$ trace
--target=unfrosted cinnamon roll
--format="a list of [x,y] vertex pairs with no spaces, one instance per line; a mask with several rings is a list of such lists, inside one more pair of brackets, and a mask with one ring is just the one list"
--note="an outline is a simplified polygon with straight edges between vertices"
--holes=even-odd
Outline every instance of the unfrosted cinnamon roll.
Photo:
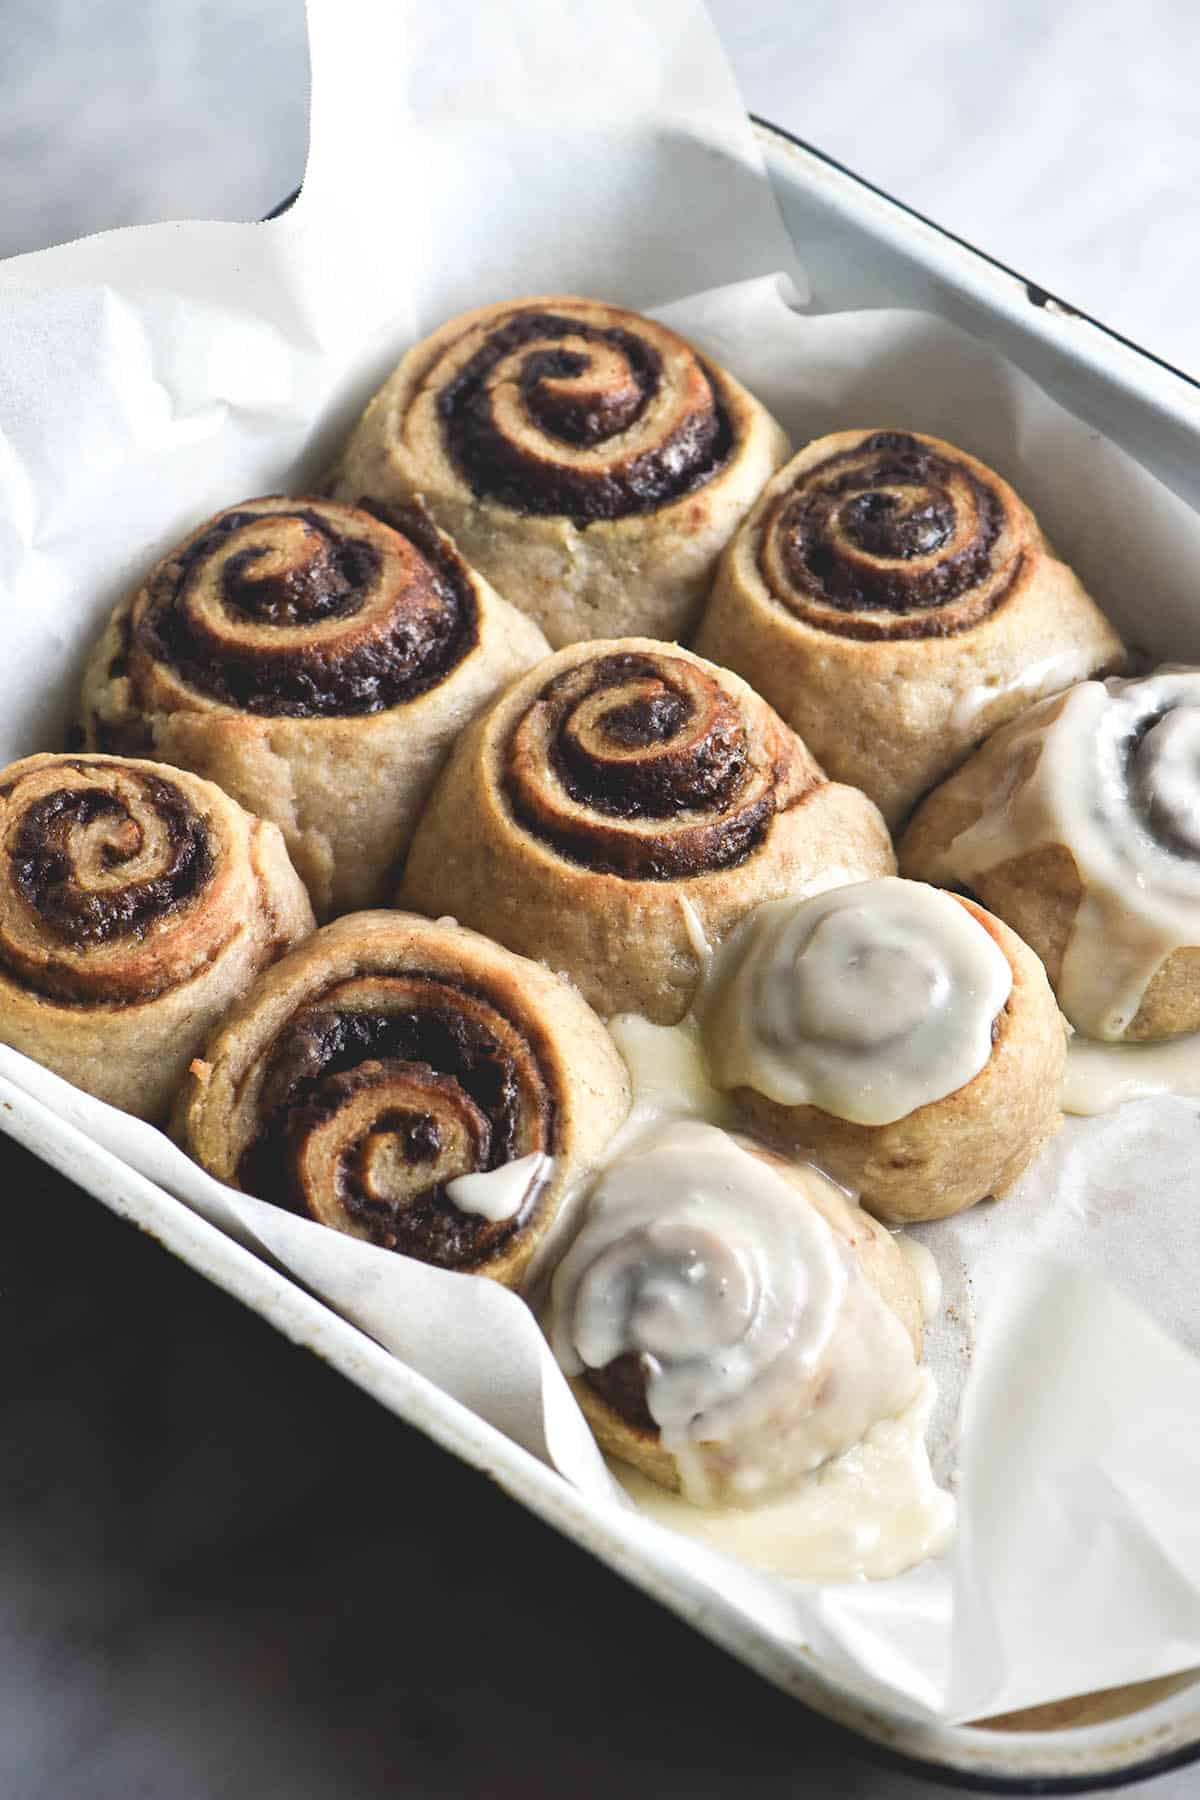
[[914,1395],[923,1324],[916,1278],[893,1239],[817,1169],[786,1162],[710,1126],[685,1122],[642,1139],[604,1169],[590,1190],[582,1226],[554,1275],[550,1339],[601,1446],[700,1506],[750,1505],[776,1499],[820,1464],[857,1443],[875,1422],[899,1413]]
[[354,1236],[430,1263],[518,1285],[559,1213],[566,1191],[588,1170],[629,1109],[627,1072],[607,1032],[579,996],[549,972],[452,923],[381,911],[346,916],[319,931],[250,992],[194,1066],[176,1117],[179,1134],[192,1155],[219,1179]]
[[390,503],[419,493],[462,551],[508,599],[538,621],[553,645],[635,632],[669,639],[689,629],[709,589],[716,557],[789,447],[781,428],[740,384],[671,330],[629,310],[578,297],[548,296],[488,306],[457,317],[410,350],[369,406],[346,447],[335,490],[349,500],[365,495]]
[[0,1039],[105,1101],[156,1122],[165,1114],[187,1066],[216,1023],[263,968],[313,930],[312,909],[275,826],[250,816],[211,783],[162,765],[113,757],[37,755],[0,769]]
[[414,505],[383,517],[325,500],[273,497],[243,503],[210,519],[158,564],[142,587],[118,606],[92,658],[83,686],[83,718],[87,743],[99,749],[146,752],[211,778],[251,809],[279,824],[320,916],[381,900],[394,881],[419,808],[452,741],[483,704],[546,651],[540,631],[493,592]]
[[1078,1031],[1094,1039],[1154,1040],[1200,1029],[1200,669],[1166,668],[1146,679],[1086,682],[1041,704],[995,735],[918,809],[902,845],[906,873],[966,888],[1020,933],[1043,960],[1063,1011]]
[[941,1218],[1009,1188],[1059,1124],[1065,1052],[1064,1027],[1041,964],[1015,934],[973,902],[919,883],[891,878],[848,886],[807,900],[775,902],[750,914],[721,950],[701,1010],[704,1041],[715,1080],[734,1093],[740,1115],[769,1142],[812,1160],[857,1191],[870,1210],[893,1222]]
[[702,964],[705,939],[715,942],[750,908],[770,898],[888,872],[894,866],[888,836],[876,810],[861,794],[828,781],[800,741],[743,681],[684,650],[645,639],[622,639],[563,649],[520,680],[463,736],[438,782],[414,838],[400,895],[403,903],[434,914],[446,912],[567,974],[602,1015],[631,1010],[663,1024],[678,1021],[690,1005]]
[[992,730],[1040,697],[1123,663],[1123,645],[1073,573],[1051,553],[1032,514],[1005,481],[976,459],[937,438],[899,431],[845,431],[814,441],[777,474],[728,549],[695,642],[699,652],[742,673],[800,734],[833,777],[860,786],[877,802],[891,827],[902,822],[916,801]]

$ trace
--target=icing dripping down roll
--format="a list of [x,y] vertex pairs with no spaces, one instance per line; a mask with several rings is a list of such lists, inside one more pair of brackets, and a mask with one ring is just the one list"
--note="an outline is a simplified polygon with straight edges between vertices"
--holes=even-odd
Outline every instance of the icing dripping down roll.
[[643,1139],[607,1167],[591,1189],[586,1219],[554,1276],[551,1341],[603,1446],[699,1505],[748,1505],[774,1498],[906,1405],[915,1391],[921,1327],[916,1285],[895,1244],[818,1171],[782,1162],[709,1126],[682,1122]]
[[1085,682],[1035,708],[996,734],[919,811],[902,843],[906,871],[968,888],[1026,939],[1043,959],[1066,1016],[1081,1033],[1100,1040],[1152,1041],[1200,1027],[1200,669],[1171,667],[1138,681]]
[[755,910],[720,950],[699,1008],[705,1044],[717,1084],[730,1091],[740,1116],[773,1145],[809,1157],[860,1193],[866,1206],[889,1220],[918,1220],[944,1216],[1008,1188],[1059,1123],[1065,1045],[1062,1022],[1041,966],[1016,935],[969,900],[915,882],[888,878],[843,887],[807,900],[784,900]]

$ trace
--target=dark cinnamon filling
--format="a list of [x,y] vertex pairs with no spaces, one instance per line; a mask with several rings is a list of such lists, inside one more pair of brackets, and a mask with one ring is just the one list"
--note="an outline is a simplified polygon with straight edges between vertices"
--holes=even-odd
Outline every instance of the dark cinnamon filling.
[[[139,774],[136,781],[165,838],[166,857],[159,869],[124,886],[90,889],[80,884],[69,840],[76,831],[101,832],[99,860],[106,871],[117,871],[144,850],[144,828],[119,795],[101,787],[64,789],[44,796],[26,810],[8,845],[13,885],[51,933],[73,946],[102,944],[121,937],[140,937],[158,919],[189,900],[206,883],[213,864],[207,825],[176,787],[154,776]],[[93,765],[82,761],[68,766],[85,774]]]
[[[315,510],[299,506],[285,513],[238,509],[227,514],[160,570],[134,635],[145,655],[174,668],[189,685],[221,702],[257,715],[310,717],[372,714],[409,701],[435,686],[465,655],[477,638],[477,610],[472,585],[460,558],[429,529],[417,508],[395,509],[380,521],[407,538],[421,556],[415,578],[387,605],[377,628],[343,643],[338,639],[285,641],[284,632],[334,619],[354,621],[383,575],[380,553],[370,540],[346,535]],[[225,560],[220,583],[221,603],[234,625],[239,620],[281,629],[279,645],[244,643],[211,630],[188,606],[192,588],[209,558],[219,554],[232,533],[257,524],[262,526],[263,542],[249,544]],[[304,531],[304,554],[279,567],[271,535],[284,521],[299,522]]]
[[[511,1220],[495,1221],[461,1212],[447,1196],[444,1183],[427,1177],[452,1132],[469,1145],[469,1165],[454,1173],[489,1172],[527,1152],[531,1122],[536,1147],[550,1149],[554,1106],[539,1076],[530,1084],[483,1020],[432,1002],[392,1012],[341,1012],[313,1007],[301,1011],[277,1040],[259,1100],[260,1129],[239,1161],[238,1180],[243,1189],[296,1211],[316,1212],[298,1169],[308,1139],[368,1090],[379,1097],[366,1126],[349,1126],[337,1156],[332,1199],[378,1243],[443,1267],[468,1268],[494,1253],[527,1219],[534,1195]],[[370,1158],[386,1137],[388,1153],[404,1165],[403,1193],[390,1197],[375,1191]]]
[[[666,880],[736,865],[748,856],[763,838],[776,811],[778,770],[756,784],[745,728],[736,702],[706,673],[669,657],[656,658],[630,653],[612,655],[567,671],[548,685],[510,740],[504,791],[515,816],[524,827],[568,857],[595,871],[635,879]],[[518,748],[538,710],[548,714],[549,765],[535,769]],[[662,821],[665,829],[657,834],[621,829],[634,821]],[[611,688],[612,708],[583,708]],[[644,690],[623,698],[630,686]]]
[[[841,625],[823,619],[828,628],[864,638],[947,635],[977,622],[974,615],[939,620],[936,613],[995,581],[985,610],[991,612],[1009,590],[1022,562],[1018,554],[1007,572],[996,569],[994,552],[1006,522],[1002,498],[964,464],[955,462],[904,433],[880,432],[805,473],[796,489],[781,499],[766,531],[776,540],[782,569],[793,592],[776,596],[799,610],[806,595],[839,613],[893,615],[874,624],[869,618],[849,618]],[[953,540],[961,526],[954,488],[965,491],[975,526],[952,553],[926,563]]]
[[[512,441],[496,418],[487,380],[497,365],[527,345],[532,346],[517,378],[524,408],[538,434],[553,438],[573,449],[592,449],[630,429],[659,390],[663,369],[657,349],[627,330],[599,327],[553,313],[520,313],[494,332],[438,396],[438,408],[449,451],[477,498],[489,497],[524,513],[567,516],[582,528],[593,522],[646,512],[677,499],[708,480],[727,458],[732,447],[732,429],[706,369],[704,404],[683,417],[657,446],[615,460],[603,471],[581,469],[554,459],[535,444]],[[578,350],[546,347],[568,337],[616,352],[620,374],[589,384],[590,364]]]
[[630,1426],[657,1438],[660,1430],[647,1405],[647,1377],[641,1356],[635,1352],[626,1352],[599,1369],[585,1369],[583,1377],[588,1386]]

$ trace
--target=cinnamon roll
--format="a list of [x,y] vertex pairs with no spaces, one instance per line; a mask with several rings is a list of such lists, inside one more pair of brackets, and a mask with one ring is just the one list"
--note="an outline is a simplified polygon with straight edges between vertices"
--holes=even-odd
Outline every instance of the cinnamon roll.
[[483,704],[547,650],[538,628],[498,597],[415,505],[383,516],[325,500],[274,497],[245,502],[210,519],[158,564],[142,587],[116,608],[83,680],[83,720],[87,744],[100,749],[147,753],[215,780],[244,805],[279,824],[320,917],[382,899],[394,882],[420,806],[451,742]]
[[35,755],[0,771],[0,1039],[102,1100],[156,1122],[165,1115],[188,1064],[218,1020],[263,968],[313,930],[312,909],[275,826],[251,816],[208,781],[155,763],[94,755]]
[[859,1193],[865,1206],[891,1222],[941,1218],[1008,1189],[1059,1124],[1066,1033],[1039,959],[1006,926],[969,900],[914,882],[892,878],[851,885],[807,900],[774,902],[751,913],[721,950],[701,1007],[703,1036],[715,1080],[733,1093],[740,1115],[770,1143],[808,1157]]
[[1200,669],[1170,667],[1142,680],[1087,681],[1038,706],[998,732],[918,809],[901,850],[906,873],[967,888],[1025,939],[1042,959],[1063,1011],[1079,1032],[1096,1039],[1144,1041],[1200,1030]]
[[454,318],[408,353],[368,407],[345,449],[334,491],[351,500],[366,495],[390,503],[419,493],[462,551],[506,597],[538,621],[553,646],[630,632],[672,638],[690,628],[710,587],[716,557],[790,447],[779,425],[737,381],[668,328],[625,309],[578,297],[549,296],[488,306]]
[[435,788],[411,845],[401,902],[432,914],[447,912],[569,976],[602,1015],[634,1010],[659,1023],[674,1023],[688,1010],[704,960],[704,940],[715,942],[749,909],[767,899],[888,872],[894,867],[889,838],[875,807],[858,792],[828,781],[803,744],[739,678],[675,646],[635,637],[563,649],[515,684],[461,739]]
[[248,993],[194,1067],[177,1115],[178,1134],[193,1156],[220,1179],[353,1236],[429,1263],[518,1285],[558,1216],[568,1189],[588,1170],[629,1109],[628,1077],[611,1038],[583,1000],[554,975],[453,924],[382,911],[349,915],[322,929]]
[[549,1326],[552,1344],[602,1447],[700,1506],[745,1506],[767,1502],[796,1486],[811,1470],[857,1443],[875,1422],[898,1414],[914,1396],[923,1322],[916,1278],[893,1238],[816,1169],[788,1162],[710,1126],[684,1122],[642,1139],[604,1169],[590,1191],[581,1228],[555,1273]]
[[701,653],[742,673],[801,735],[833,777],[863,787],[895,828],[920,798],[992,730],[1044,695],[1123,664],[1122,643],[1070,569],[1052,554],[1033,516],[1007,483],[981,462],[942,440],[911,432],[855,430],[820,438],[801,452],[773,480],[725,555],[695,643]]

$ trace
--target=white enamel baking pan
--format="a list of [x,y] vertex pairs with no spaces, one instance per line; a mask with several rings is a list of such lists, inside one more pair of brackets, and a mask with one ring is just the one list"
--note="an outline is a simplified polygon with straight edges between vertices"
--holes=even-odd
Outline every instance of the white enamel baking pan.
[[[468,1464],[487,1471],[504,1490],[796,1699],[863,1735],[890,1757],[971,1789],[1013,1793],[1081,1792],[1105,1789],[1200,1757],[1200,1683],[1177,1686],[1175,1692],[1104,1722],[1038,1731],[918,1726],[865,1703],[820,1674],[784,1668],[745,1625],[708,1592],[666,1591],[656,1568],[613,1536],[604,1519],[560,1477],[401,1364],[307,1293],[0,1078],[0,1127],[127,1220],[156,1237],[162,1245]],[[776,128],[756,125],[783,212],[811,281],[817,311],[900,305],[936,312],[991,342],[1063,402],[1139,459],[1192,505],[1200,507],[1200,385],[969,247]],[[797,1741],[804,1739],[804,1715],[797,1708]]]

